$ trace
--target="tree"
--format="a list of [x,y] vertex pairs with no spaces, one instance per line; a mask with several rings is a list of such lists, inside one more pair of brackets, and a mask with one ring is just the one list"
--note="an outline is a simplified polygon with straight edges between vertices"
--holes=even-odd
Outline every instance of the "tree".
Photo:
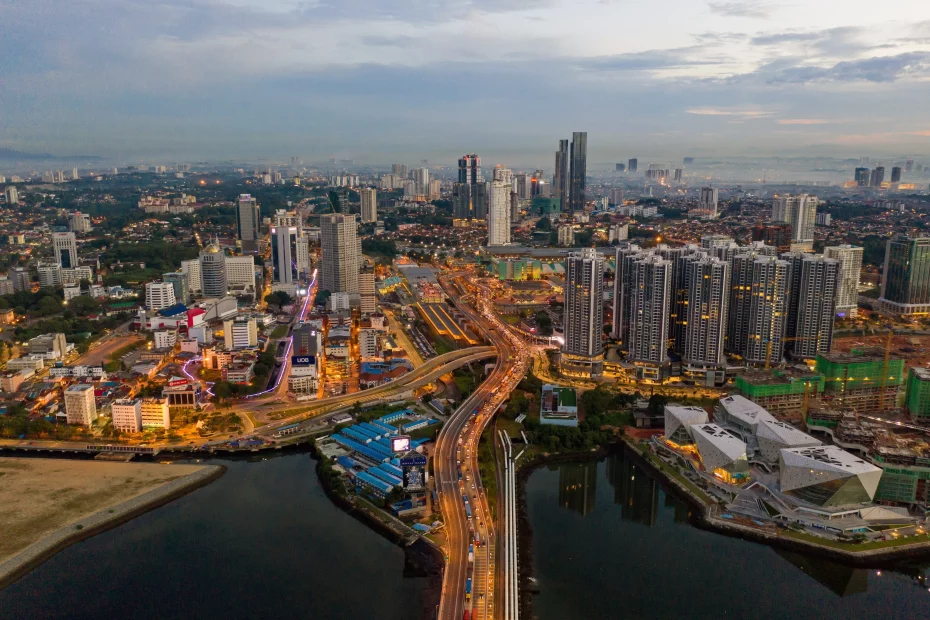
[[537,222],[535,226],[536,230],[543,231],[548,231],[552,230],[552,224],[550,218],[546,217],[541,217]]
[[9,360],[11,355],[9,345],[5,342],[0,342],[0,364],[4,364]]
[[293,301],[293,299],[286,291],[275,291],[265,296],[264,301],[269,304],[279,307],[279,308],[287,305]]
[[422,396],[422,401],[424,404],[428,404],[432,401],[433,397],[431,393],[427,393]]

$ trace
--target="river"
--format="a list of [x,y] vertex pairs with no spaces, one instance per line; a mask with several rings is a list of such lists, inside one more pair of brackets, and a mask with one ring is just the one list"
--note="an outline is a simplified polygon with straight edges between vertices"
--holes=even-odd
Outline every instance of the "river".
[[426,577],[405,577],[405,551],[336,507],[320,488],[313,459],[306,453],[292,453],[254,461],[213,459],[205,462],[226,465],[228,472],[212,484],[106,532],[66,549],[0,593],[0,619],[198,618],[207,619],[264,618],[365,618],[414,620],[421,617]]
[[822,559],[784,551],[699,529],[688,523],[688,507],[677,498],[665,493],[655,479],[620,452],[601,461],[544,467],[531,474],[526,489],[528,517],[532,528],[533,568],[540,590],[533,600],[533,615],[541,620],[620,618],[837,618],[856,619],[930,618],[930,562],[906,562],[879,570],[853,568]]

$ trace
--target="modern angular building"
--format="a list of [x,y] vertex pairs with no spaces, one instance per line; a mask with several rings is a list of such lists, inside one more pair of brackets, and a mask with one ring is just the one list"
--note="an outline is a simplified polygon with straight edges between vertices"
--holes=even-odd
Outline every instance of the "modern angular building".
[[873,500],[882,475],[882,469],[834,446],[819,446],[781,449],[779,459],[779,479],[781,492],[819,507],[831,507],[867,503]]
[[570,151],[569,140],[559,140],[559,148],[555,155],[555,171],[553,179],[552,194],[554,198],[558,199],[561,211],[568,211],[569,200],[568,196],[569,182],[568,184]]
[[690,429],[702,463],[706,472],[713,475],[729,484],[738,484],[749,478],[749,469],[746,444],[717,424],[693,424]]
[[820,446],[822,442],[787,423],[771,419],[762,420],[757,426],[755,434],[755,443],[757,447],[755,457],[769,463],[778,463],[782,449],[791,448],[813,447]]
[[226,296],[228,292],[227,276],[225,262],[225,253],[217,244],[211,243],[200,252],[199,262],[201,287],[203,296],[209,298],[221,298]]
[[693,425],[707,424],[708,420],[707,412],[701,408],[693,406],[668,405],[664,406],[665,423],[665,436],[667,441],[678,446],[693,445],[694,441],[691,431]]
[[570,211],[579,212],[584,210],[586,190],[587,132],[574,132],[572,137],[570,161],[570,184],[569,191]]

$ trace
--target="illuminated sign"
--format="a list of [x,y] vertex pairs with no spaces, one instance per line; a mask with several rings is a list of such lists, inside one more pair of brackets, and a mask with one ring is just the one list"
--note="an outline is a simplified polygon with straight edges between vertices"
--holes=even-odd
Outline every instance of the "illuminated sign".
[[169,381],[167,385],[170,387],[177,387],[184,386],[188,384],[188,381],[185,379],[177,379],[175,380]]
[[405,452],[410,450],[410,437],[401,435],[397,436],[391,437],[391,448],[393,452]]
[[424,466],[427,465],[427,456],[423,455],[415,454],[416,455],[407,456],[400,458],[400,466],[403,467]]
[[315,364],[315,356],[292,356],[292,365],[297,366],[307,366]]

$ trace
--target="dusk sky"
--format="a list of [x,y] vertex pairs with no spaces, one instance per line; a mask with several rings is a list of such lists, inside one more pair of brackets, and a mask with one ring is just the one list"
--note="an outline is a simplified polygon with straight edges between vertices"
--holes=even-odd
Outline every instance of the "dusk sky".
[[845,156],[930,153],[930,5],[926,0],[719,1],[568,0],[333,0],[0,0],[0,146],[28,151],[130,157],[246,158],[251,157],[353,157],[360,162],[381,163],[403,156],[444,160],[466,151],[489,151],[527,162],[548,163],[559,139],[587,130],[592,159],[671,154],[716,155],[804,154]]

